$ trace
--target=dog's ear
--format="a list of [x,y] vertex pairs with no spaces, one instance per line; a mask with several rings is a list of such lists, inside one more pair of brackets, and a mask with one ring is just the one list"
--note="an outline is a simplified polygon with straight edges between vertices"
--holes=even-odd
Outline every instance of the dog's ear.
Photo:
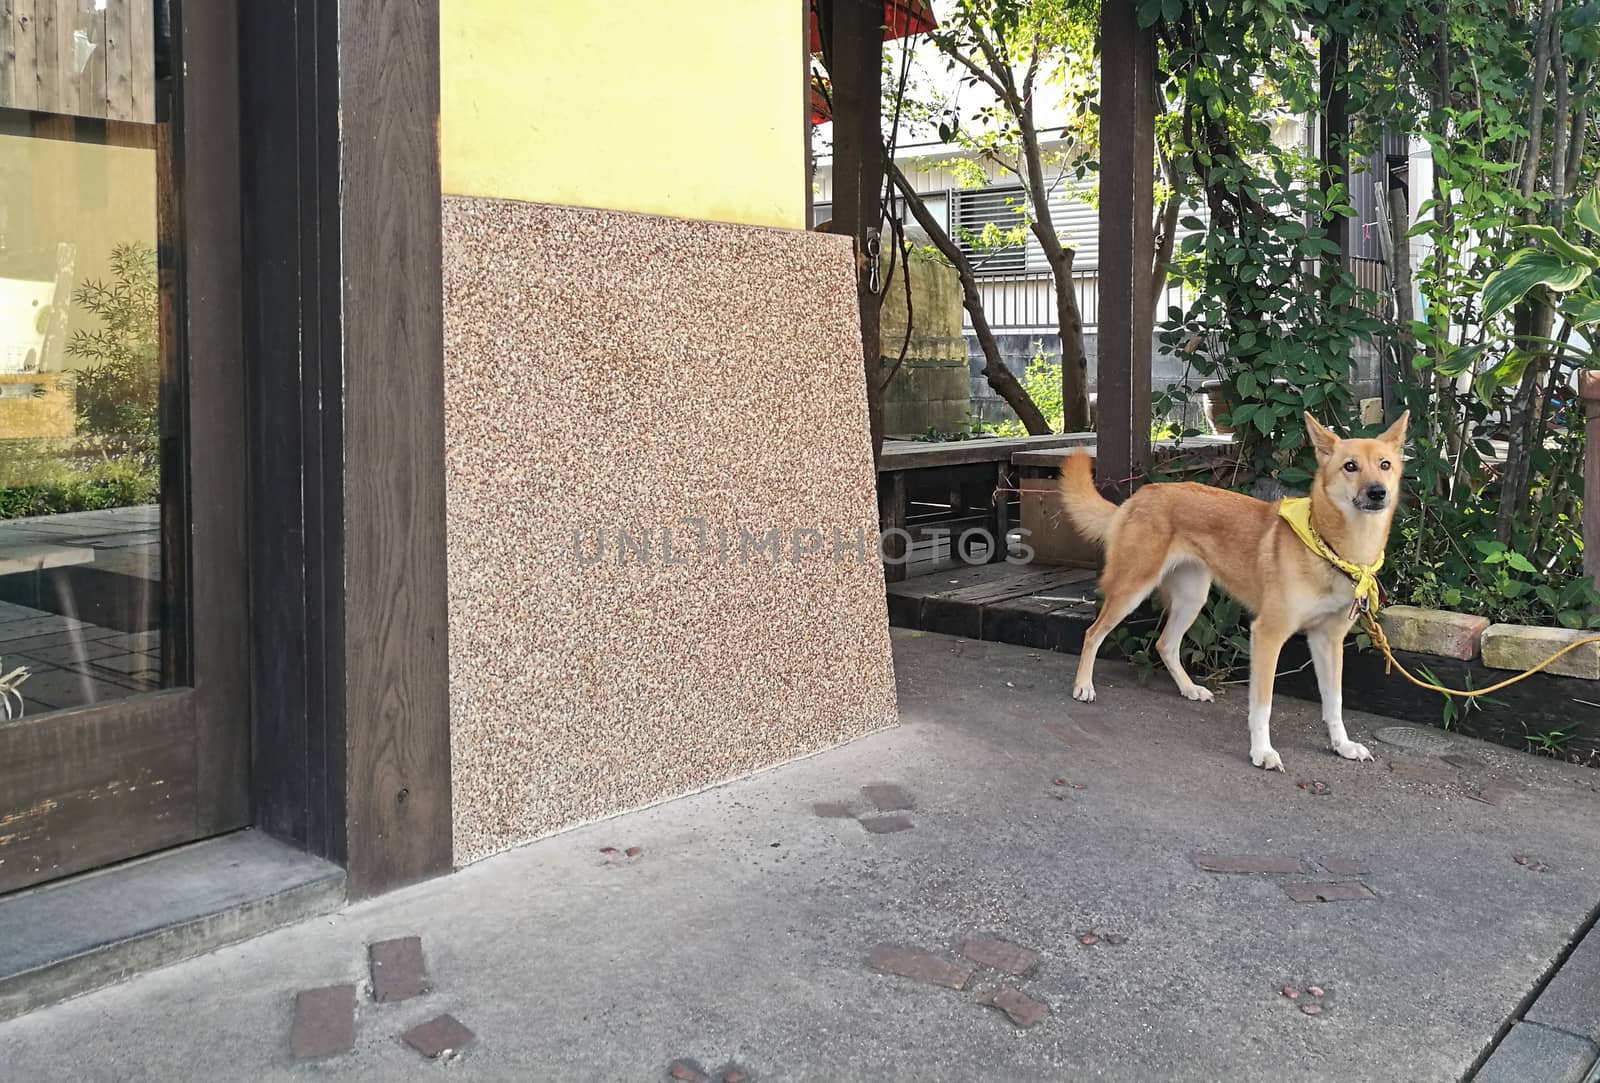
[[1409,419],[1409,410],[1406,410],[1392,426],[1377,438],[1381,442],[1397,450],[1403,446],[1406,438]]
[[1309,438],[1316,457],[1319,463],[1330,457],[1338,440],[1337,436],[1318,422],[1307,412],[1304,417]]

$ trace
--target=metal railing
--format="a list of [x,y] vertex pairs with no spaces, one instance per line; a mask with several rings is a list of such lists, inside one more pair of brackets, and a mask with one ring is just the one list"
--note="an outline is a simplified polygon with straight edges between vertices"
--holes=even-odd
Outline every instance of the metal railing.
[[[978,278],[978,288],[989,323],[997,333],[1025,331],[1051,333],[1058,329],[1057,303],[1053,275],[1035,272],[1015,275],[986,275]],[[1098,326],[1099,306],[1098,272],[1092,268],[1074,272],[1073,285],[1085,330],[1093,330]],[[1169,284],[1156,311],[1157,323],[1164,319],[1170,306],[1183,306],[1184,300],[1182,285]],[[970,315],[963,313],[964,329],[971,331]]]

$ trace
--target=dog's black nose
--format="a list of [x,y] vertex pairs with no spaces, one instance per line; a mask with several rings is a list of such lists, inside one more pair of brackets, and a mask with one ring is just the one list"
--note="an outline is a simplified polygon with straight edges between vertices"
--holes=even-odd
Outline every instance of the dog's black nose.
[[1385,503],[1388,495],[1386,488],[1380,485],[1368,486],[1365,493],[1368,502],[1375,505],[1380,505]]

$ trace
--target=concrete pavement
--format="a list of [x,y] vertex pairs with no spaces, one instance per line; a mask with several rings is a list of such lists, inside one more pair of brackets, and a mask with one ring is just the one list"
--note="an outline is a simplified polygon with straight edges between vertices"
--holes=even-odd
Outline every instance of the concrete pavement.
[[[424,884],[0,1025],[4,1077],[33,1081],[412,1079],[651,1081],[742,1073],[749,1081],[1460,1079],[1511,1019],[1600,900],[1600,801],[1594,772],[1351,713],[1350,732],[1379,758],[1359,765],[1328,754],[1315,706],[1281,699],[1273,735],[1287,774],[1249,767],[1242,688],[1203,705],[1180,699],[1162,676],[1141,689],[1127,669],[1102,661],[1094,705],[1069,697],[1073,657],[897,631],[902,726],[750,779],[556,836]],[[297,991],[356,983],[354,1049],[321,1060],[294,1061],[289,1040]],[[366,989],[369,943],[420,935],[430,992],[398,1003],[375,1003]],[[399,1035],[446,1012],[475,1034],[459,1053],[429,1062]],[[1010,947],[967,944],[982,933]]]

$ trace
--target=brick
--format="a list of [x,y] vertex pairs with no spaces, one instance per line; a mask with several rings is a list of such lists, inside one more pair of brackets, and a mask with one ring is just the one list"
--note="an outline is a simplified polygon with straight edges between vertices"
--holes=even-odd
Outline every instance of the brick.
[[898,832],[913,829],[914,823],[910,818],[902,814],[888,815],[862,818],[858,821],[864,829],[870,833],[883,834]]
[[1372,901],[1377,899],[1376,895],[1364,885],[1356,882],[1340,882],[1336,883],[1292,883],[1284,885],[1284,890],[1296,902]]
[[880,972],[958,990],[964,989],[975,969],[971,964],[954,963],[923,952],[893,945],[879,945],[872,950],[867,959],[868,966]]
[[869,784],[863,787],[861,792],[874,806],[880,812],[885,813],[913,810],[914,800],[911,794],[898,785],[878,782]]
[[[1481,644],[1483,664],[1491,668],[1520,671],[1530,668],[1560,649],[1593,633],[1586,630],[1495,624],[1483,633]],[[1543,672],[1600,681],[1600,644],[1590,644],[1573,651],[1550,665]]]
[[1341,856],[1329,855],[1321,859],[1320,864],[1330,875],[1343,877],[1364,875],[1368,870],[1366,861]]
[[474,1038],[473,1032],[447,1012],[414,1027],[402,1034],[402,1039],[424,1056],[433,1059],[447,1051],[460,1050]]
[[1030,1027],[1044,1020],[1050,1013],[1047,1005],[1012,987],[1003,987],[980,999],[979,1003],[1000,1009],[1019,1027]]
[[1285,855],[1233,855],[1202,853],[1195,853],[1190,856],[1195,865],[1203,871],[1220,873],[1259,874],[1297,874],[1306,871],[1300,859]]
[[294,1016],[290,1034],[291,1055],[297,1060],[327,1057],[352,1050],[354,1041],[355,989],[353,983],[300,991],[296,996]]
[[976,934],[965,939],[958,949],[958,954],[980,965],[1014,976],[1023,975],[1037,965],[1040,957],[1038,952],[985,934]]
[[1435,785],[1454,785],[1459,779],[1458,770],[1447,765],[1427,763],[1415,761],[1391,761],[1390,768],[1393,776],[1403,780]]
[[379,1003],[399,1002],[422,994],[427,991],[426,971],[422,954],[420,937],[412,936],[373,943],[369,947],[369,963],[373,999]]
[[1481,636],[1490,625],[1488,618],[1445,611],[1406,606],[1392,606],[1380,612],[1380,623],[1393,649],[1464,660],[1474,659],[1479,654]]
[[1516,1023],[1474,1076],[1475,1083],[1528,1083],[1535,1080],[1545,1083],[1582,1083],[1600,1049],[1584,1038],[1525,1021]]

